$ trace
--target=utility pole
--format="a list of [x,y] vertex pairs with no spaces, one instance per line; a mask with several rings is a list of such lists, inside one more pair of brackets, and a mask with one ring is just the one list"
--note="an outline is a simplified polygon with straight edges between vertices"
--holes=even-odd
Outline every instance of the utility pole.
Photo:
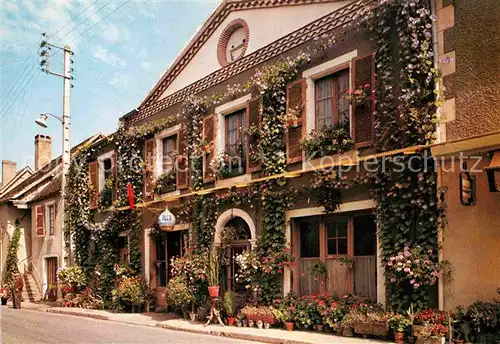
[[[42,36],[42,41],[40,45],[41,49],[40,55],[42,59],[40,63],[43,72],[63,78],[63,111],[62,120],[63,132],[62,155],[61,195],[60,208],[63,212],[61,226],[61,260],[59,264],[61,268],[71,265],[72,260],[71,243],[71,236],[69,236],[68,251],[66,249],[66,239],[64,234],[66,226],[64,212],[66,192],[66,179],[70,164],[71,157],[70,150],[71,152],[70,134],[71,124],[70,101],[70,91],[73,86],[70,82],[73,80],[72,73],[73,69],[72,67],[73,61],[70,56],[74,55],[70,46],[60,47],[54,44],[50,43],[46,40],[45,32]],[[50,60],[52,47],[61,50],[64,52],[64,70],[62,74],[54,72],[50,70]],[[67,256],[67,261],[64,260]]]

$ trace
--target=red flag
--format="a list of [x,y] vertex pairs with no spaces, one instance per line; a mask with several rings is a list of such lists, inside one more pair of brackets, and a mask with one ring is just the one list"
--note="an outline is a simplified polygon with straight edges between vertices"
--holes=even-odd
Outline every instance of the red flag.
[[127,187],[127,195],[129,202],[129,207],[132,211],[134,208],[134,193],[133,188],[131,182],[128,182]]

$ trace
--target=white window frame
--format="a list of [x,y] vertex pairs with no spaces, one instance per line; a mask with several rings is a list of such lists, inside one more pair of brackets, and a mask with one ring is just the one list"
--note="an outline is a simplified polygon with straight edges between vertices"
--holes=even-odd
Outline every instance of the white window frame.
[[[179,134],[181,129],[181,123],[171,127],[163,130],[155,135],[156,147],[156,176],[158,176],[165,171],[163,171],[163,139]],[[176,139],[179,140],[179,135]],[[177,142],[177,148],[178,146],[178,140]]]
[[[98,171],[99,177],[98,175],[99,181],[99,192],[103,190],[105,183],[105,179],[104,162],[105,160],[110,159],[112,163],[112,164],[116,162],[113,161],[113,156],[115,152],[114,150],[111,151],[103,154],[99,156],[97,160],[98,162]],[[114,168],[113,164],[111,168]]]
[[[315,94],[315,81],[321,78],[329,75],[333,73],[341,66],[348,63],[349,65],[349,88],[352,88],[352,69],[353,65],[352,60],[358,56],[358,50],[354,50],[350,52],[333,59],[311,68],[303,71],[301,76],[306,79],[306,111],[305,132],[307,134],[316,129],[316,114],[315,103],[316,99]],[[353,124],[352,126],[352,106],[350,106],[349,115],[350,121],[350,132],[352,137]]]
[[[216,145],[215,149],[218,154],[222,154],[224,151],[226,139],[225,116],[233,113],[240,110],[246,109],[247,103],[251,98],[251,94],[246,95],[229,102],[223,104],[215,108],[215,113],[217,120],[217,132],[215,145]],[[248,114],[245,115],[248,116]]]
[[[43,204],[44,208],[45,224],[46,231],[45,229],[45,236],[49,238],[53,238],[55,235],[57,212],[56,202],[55,201],[51,201]],[[50,214],[49,209],[50,205],[54,207],[54,229],[53,234],[49,234],[50,229],[49,225],[50,221]]]
[[[229,102],[223,104],[215,108],[215,113],[217,124],[217,133],[215,143],[215,148],[216,154],[223,154],[224,152],[226,140],[225,116],[247,108],[247,103],[252,97],[251,93]],[[226,187],[235,184],[245,183],[251,180],[251,173],[247,173],[234,177],[215,181],[215,187]],[[250,116],[247,112],[244,116]]]

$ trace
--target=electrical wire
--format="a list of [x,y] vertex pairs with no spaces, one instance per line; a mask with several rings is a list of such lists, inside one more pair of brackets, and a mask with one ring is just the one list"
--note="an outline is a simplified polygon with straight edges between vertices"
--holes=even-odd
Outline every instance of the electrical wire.
[[[69,21],[55,32],[49,35],[49,37],[53,37],[63,29],[69,25],[71,23],[76,20],[79,16],[85,12],[99,0],[96,0],[90,4],[77,14]],[[57,41],[59,41],[63,38],[61,38]]]

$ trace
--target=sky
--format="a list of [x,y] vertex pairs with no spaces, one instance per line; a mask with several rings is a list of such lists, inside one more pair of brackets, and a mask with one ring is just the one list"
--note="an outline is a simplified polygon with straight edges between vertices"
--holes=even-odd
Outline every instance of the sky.
[[[38,134],[50,135],[52,139],[52,157],[60,156],[62,143],[62,126],[57,120],[49,118],[47,129],[38,126],[33,122],[43,111],[62,116],[63,79],[42,73],[39,64],[41,59],[37,52],[43,32],[47,33],[49,42],[62,46],[69,45],[73,51],[74,86],[71,90],[71,113],[72,121],[71,140],[72,146],[97,133],[109,134],[116,130],[119,118],[131,110],[137,108],[189,40],[217,6],[218,0],[187,1],[87,0],[72,1],[60,0],[31,2],[26,0],[10,1],[0,0],[0,160],[11,160],[17,162],[18,169],[34,165],[34,137]],[[63,53],[57,53],[50,58],[51,71],[62,73]]]

